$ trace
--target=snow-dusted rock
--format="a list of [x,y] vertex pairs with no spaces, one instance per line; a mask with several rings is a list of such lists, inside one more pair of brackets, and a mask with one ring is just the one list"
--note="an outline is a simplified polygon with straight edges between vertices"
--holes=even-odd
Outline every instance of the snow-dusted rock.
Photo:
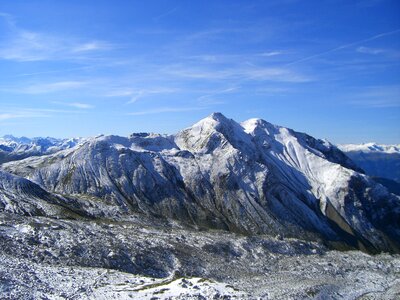
[[379,144],[372,142],[371,143],[355,144],[342,144],[337,146],[343,151],[346,152],[362,152],[366,153],[373,152],[378,152],[382,153],[391,154],[395,153],[400,154],[400,144],[396,145],[391,145]]
[[45,138],[38,137],[30,139],[31,138],[22,137],[18,138],[11,135],[4,135],[0,140],[0,164],[5,162],[23,159],[32,156],[38,156],[55,153],[61,150],[72,148],[78,145],[85,140],[82,138],[58,139],[49,137]]
[[385,183],[388,179],[396,182],[387,182],[391,185],[397,185],[397,190],[399,190],[400,184],[400,145],[384,145],[373,143],[367,143],[365,144],[355,144],[339,145],[337,146],[362,169],[364,170],[367,175],[375,177],[379,180],[386,179],[382,182]]
[[345,155],[332,144],[259,119],[251,119],[240,124],[219,113],[215,113],[173,136],[150,134],[134,134],[128,137],[104,136],[89,139],[74,148],[41,157],[31,157],[24,160],[3,164],[4,169],[28,178],[50,192],[73,195],[77,197],[90,195],[129,214],[139,212],[148,215],[175,219],[202,227],[220,228],[252,234],[263,233],[316,240],[323,239],[336,246],[345,243],[352,247],[374,251],[398,251],[400,236],[398,220],[400,216],[400,198],[390,193],[383,187],[361,173],[360,169]]

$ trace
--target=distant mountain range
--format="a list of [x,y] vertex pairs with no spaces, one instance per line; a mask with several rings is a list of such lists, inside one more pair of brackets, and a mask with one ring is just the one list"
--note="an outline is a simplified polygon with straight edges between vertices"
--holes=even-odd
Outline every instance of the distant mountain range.
[[400,195],[400,145],[382,145],[374,143],[367,143],[363,144],[355,144],[339,145],[338,147],[357,164],[357,166],[364,170],[365,174],[369,175],[376,181],[387,187],[390,192]]
[[[333,247],[344,245],[369,251],[399,251],[400,231],[398,222],[400,215],[400,198],[392,194],[384,187],[362,173],[362,169],[334,145],[284,127],[273,125],[261,119],[251,119],[240,124],[216,112],[208,117],[174,135],[165,135],[141,133],[127,137],[113,136],[103,136],[87,139],[60,140],[54,139],[33,139],[6,137],[2,140],[3,161],[10,161],[2,164],[3,174],[1,178],[8,186],[14,187],[17,194],[23,192],[25,196],[18,201],[10,202],[4,193],[13,193],[13,189],[0,190],[0,201],[2,209],[13,213],[54,215],[54,205],[60,206],[70,214],[116,217],[126,216],[135,213],[176,220],[200,228],[216,228],[248,234],[265,234],[325,241]],[[49,208],[32,198],[52,204],[53,209]],[[32,184],[31,189],[20,188]],[[26,177],[30,183],[19,178]]]
[[342,144],[337,146],[344,152],[354,152],[373,153],[377,153],[396,154],[400,154],[400,144],[396,145],[390,145],[371,143],[365,143],[361,144]]
[[364,170],[367,175],[374,177],[395,181],[400,185],[400,145],[381,145],[373,143],[368,143],[364,144],[355,144],[339,145],[338,147],[348,156],[361,168]]
[[71,148],[85,140],[81,138],[60,139],[48,137],[45,138],[41,137],[32,138],[22,137],[18,138],[11,135],[4,135],[0,140],[0,164],[9,161],[19,160],[27,157],[34,156],[39,156],[54,153],[62,150]]

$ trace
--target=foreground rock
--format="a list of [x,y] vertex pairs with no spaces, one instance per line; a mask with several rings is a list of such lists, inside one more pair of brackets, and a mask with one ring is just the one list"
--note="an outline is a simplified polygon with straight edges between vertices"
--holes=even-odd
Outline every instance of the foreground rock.
[[396,299],[400,294],[400,256],[384,254],[373,256],[357,251],[340,252],[328,250],[320,244],[293,239],[283,240],[266,236],[248,237],[221,231],[200,231],[185,229],[176,224],[144,222],[132,219],[124,222],[97,221],[57,220],[44,217],[22,217],[6,214],[0,214],[0,283],[2,299],[175,299],[273,299],[307,299],[311,298],[358,299]]

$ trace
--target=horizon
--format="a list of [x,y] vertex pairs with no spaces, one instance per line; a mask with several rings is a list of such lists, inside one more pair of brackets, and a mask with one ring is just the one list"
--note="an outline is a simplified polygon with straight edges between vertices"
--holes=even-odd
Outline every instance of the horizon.
[[66,1],[35,0],[4,2],[0,4],[0,128],[0,136],[11,134],[15,136],[69,138],[112,134],[126,136],[135,132],[149,132],[172,134],[193,124],[216,111],[239,123],[255,117],[337,144],[359,143],[400,144],[400,2],[387,0],[346,1],[342,0],[301,2],[296,0],[276,1],[220,1],[216,2],[150,1],[143,3],[136,1]]
[[[52,139],[53,138],[58,140],[80,138],[85,139],[96,138],[102,136],[111,136],[116,134],[109,133],[105,134],[103,133],[99,133],[94,135],[88,136],[67,136],[63,137],[45,136],[18,136],[11,134],[7,134],[0,136],[0,138],[5,139],[23,139],[25,138],[30,140],[44,138],[44,139],[48,138]],[[396,146],[400,145],[400,144],[388,144],[378,143],[374,141],[368,141],[370,142],[356,143],[331,143],[337,146],[344,145],[371,145],[392,146]],[[177,131],[173,133],[151,132],[132,132],[124,136],[122,135],[115,135],[118,136],[127,137],[132,134],[139,133],[154,134],[158,134],[168,136],[172,136],[177,134],[181,131],[186,129],[190,127],[181,128]],[[241,125],[242,122],[248,121],[252,119],[257,119],[267,121],[260,118],[252,118],[238,122],[230,118],[219,112],[213,112],[213,113],[192,124],[193,125],[198,122],[215,114],[221,114],[225,117]],[[300,132],[296,130],[296,132],[308,134],[305,132]],[[271,124],[275,126],[279,124]],[[329,139],[328,142],[332,142]],[[293,129],[292,127],[288,129]],[[316,138],[318,137],[313,137]]]

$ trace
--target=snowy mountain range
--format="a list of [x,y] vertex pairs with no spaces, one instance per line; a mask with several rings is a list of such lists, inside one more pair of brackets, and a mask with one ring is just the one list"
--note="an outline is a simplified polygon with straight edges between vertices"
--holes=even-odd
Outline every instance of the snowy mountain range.
[[[355,144],[339,145],[338,147],[360,167],[364,170],[367,175],[374,177],[379,181],[383,181],[388,184],[400,186],[400,145],[381,145],[374,143],[367,143],[365,144]],[[396,190],[400,190],[398,186]]]
[[49,137],[45,138],[40,137],[32,138],[22,137],[18,138],[11,135],[4,135],[0,140],[0,164],[9,161],[17,160],[25,158],[31,156],[37,156],[49,154],[57,152],[61,150],[68,149],[73,147],[84,141],[84,138],[58,139]]
[[[190,127],[170,136],[154,134],[133,134],[128,137],[102,136],[86,140],[74,147],[43,156],[35,156],[1,165],[5,171],[27,178],[49,192],[64,195],[72,195],[76,198],[93,197],[97,200],[86,200],[93,206],[104,205],[103,215],[113,215],[110,209],[120,215],[137,213],[174,219],[201,227],[208,227],[253,234],[264,233],[284,236],[326,240],[333,244],[343,242],[353,247],[377,251],[398,249],[399,228],[387,220],[397,218],[400,211],[399,198],[391,194],[383,187],[361,173],[360,169],[335,146],[325,141],[317,140],[307,135],[257,119],[251,119],[240,124],[217,112]],[[63,140],[58,142],[59,148],[66,144]]]
[[372,143],[354,144],[342,144],[337,146],[344,152],[358,152],[369,153],[373,152],[377,153],[396,154],[400,154],[400,144],[396,145],[392,145],[378,144],[371,142]]
[[[251,296],[286,295],[296,298],[307,297],[316,293],[322,297],[333,296],[329,288],[315,291],[315,287],[325,283],[307,280],[290,290],[286,285],[288,273],[279,273],[283,267],[279,259],[286,258],[291,270],[310,268],[311,279],[324,274],[349,293],[360,295],[377,290],[368,286],[371,272],[386,273],[383,277],[394,282],[396,275],[391,268],[373,269],[358,254],[347,254],[368,274],[360,279],[364,284],[357,289],[349,274],[341,273],[347,284],[336,282],[336,275],[346,268],[349,262],[344,254],[328,250],[360,250],[370,253],[400,253],[400,198],[363,172],[361,168],[337,147],[326,141],[257,119],[238,123],[217,112],[173,135],[138,133],[125,137],[111,135],[84,139],[61,140],[53,139],[32,139],[5,137],[0,141],[4,160],[0,167],[0,254],[2,265],[23,264],[40,278],[67,266],[90,267],[92,271],[111,270],[124,273],[105,273],[101,275],[89,275],[129,294],[131,290],[126,282],[132,280],[136,289],[153,293],[147,299],[164,292],[169,296],[172,284],[186,290],[187,285],[198,286],[199,296],[216,297],[218,293],[226,292],[234,299],[252,299]],[[90,287],[78,287],[89,295],[99,295],[102,284],[96,279]],[[325,262],[319,255],[327,253],[333,257],[329,260],[339,265],[329,271],[324,266]],[[228,286],[206,281],[202,278],[242,285],[243,293]],[[164,279],[157,285],[148,283],[148,278],[126,277],[125,273]],[[38,280],[34,279],[37,296],[44,296],[46,288]],[[25,297],[30,289],[12,289],[13,297]],[[54,285],[52,292],[59,296],[64,288]],[[262,278],[271,270],[274,284]],[[13,283],[22,280],[13,273],[8,280]],[[285,284],[280,286],[279,279],[276,274],[285,277]],[[386,263],[379,255],[376,262],[385,267]],[[353,285],[353,290],[346,290],[350,281]],[[298,262],[289,258],[302,257]],[[196,292],[196,288],[191,289],[190,295]]]

